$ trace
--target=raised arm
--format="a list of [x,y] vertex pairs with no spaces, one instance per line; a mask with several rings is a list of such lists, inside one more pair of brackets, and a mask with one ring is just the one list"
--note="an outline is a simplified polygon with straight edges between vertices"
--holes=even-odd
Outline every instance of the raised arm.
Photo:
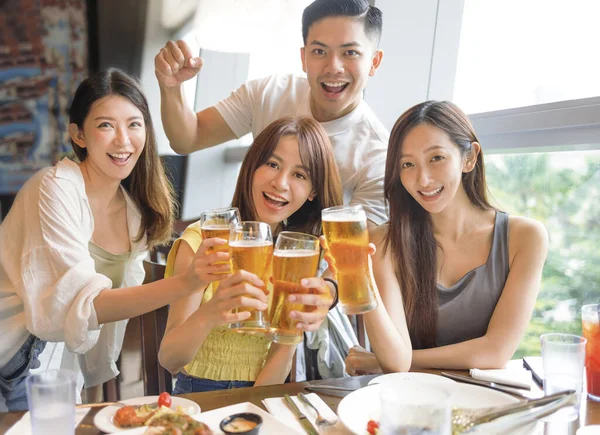
[[[49,171],[40,184],[35,197],[37,209],[32,206],[28,212],[38,214],[39,228],[24,228],[20,235],[26,248],[19,256],[19,275],[15,280],[17,293],[23,302],[26,315],[26,326],[31,333],[46,341],[64,341],[71,352],[82,353],[87,351],[96,343],[97,335],[88,332],[98,329],[101,324],[130,318],[151,311],[197,291],[201,284],[194,261],[182,275],[148,284],[113,289],[110,279],[96,271],[94,261],[89,252],[88,244],[91,237],[90,216],[82,211],[80,192],[75,183],[54,177]],[[142,249],[132,254],[138,257],[147,256],[147,250]]]
[[372,267],[374,280],[376,284],[379,304],[377,308],[363,315],[365,325],[369,338],[370,343],[379,365],[384,373],[408,371],[411,365],[412,350],[410,337],[408,332],[401,293],[395,273],[391,248],[383,253],[383,238],[388,226],[382,226],[371,230],[369,236],[378,249],[372,258]]
[[529,322],[539,290],[543,266],[547,255],[548,245],[548,236],[543,224],[533,220],[519,217],[510,217],[509,226],[509,249],[510,269],[504,289],[491,318],[486,334],[482,337],[447,346],[413,351],[413,368],[436,368],[459,369],[478,368],[482,369],[495,368],[503,368],[515,352]]
[[183,82],[195,77],[200,71],[204,61],[199,57],[195,57],[187,44],[180,40],[176,42],[169,41],[155,57],[155,74],[159,83],[161,98],[161,111],[162,123],[172,148],[180,154],[186,154],[231,140],[237,137],[215,107],[210,107],[196,113],[187,105],[183,91]]
[[280,384],[284,383],[291,370],[292,364],[292,360],[296,347],[293,345],[285,345],[274,343],[272,343],[264,366],[256,380],[254,386],[258,386]]

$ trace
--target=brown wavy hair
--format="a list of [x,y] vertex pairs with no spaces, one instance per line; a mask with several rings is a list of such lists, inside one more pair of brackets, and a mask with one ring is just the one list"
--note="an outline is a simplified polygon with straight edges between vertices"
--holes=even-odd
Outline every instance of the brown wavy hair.
[[[76,90],[69,112],[70,123],[75,123],[81,131],[86,118],[92,105],[98,100],[111,95],[118,95],[127,99],[140,110],[143,116],[146,129],[146,139],[144,148],[132,172],[122,183],[137,206],[141,214],[141,224],[139,232],[136,236],[136,241],[140,241],[145,233],[149,250],[155,245],[168,242],[171,237],[176,204],[172,187],[167,177],[161,160],[158,154],[155,134],[148,104],[139,84],[135,79],[119,69],[111,68],[92,75],[83,81]],[[87,156],[87,150],[79,146],[71,140],[72,148],[79,161],[83,162]]]
[[[384,185],[384,193],[389,209],[389,226],[384,242],[384,251],[390,246],[395,260],[395,272],[401,289],[408,327],[414,349],[430,348],[435,346],[438,302],[436,285],[437,281],[436,252],[438,245],[434,237],[431,215],[411,196],[401,182],[400,173],[400,160],[403,140],[412,129],[421,124],[428,124],[443,130],[460,151],[463,157],[470,156],[473,150],[472,143],[479,142],[468,118],[464,112],[451,102],[441,101],[426,101],[405,111],[396,122],[391,132],[388,149]],[[488,203],[483,154],[480,150],[474,169],[462,174],[462,184],[471,203],[483,210],[494,208]]]
[[285,117],[271,123],[255,138],[242,163],[232,202],[232,206],[238,207],[242,220],[259,220],[252,195],[252,182],[255,171],[267,162],[274,152],[281,138],[285,136],[293,136],[297,138],[300,156],[302,163],[306,168],[315,193],[315,198],[311,201],[307,200],[295,213],[288,217],[285,229],[317,235],[321,235],[321,213],[322,209],[342,204],[343,200],[340,175],[329,139],[322,126],[316,121],[310,118],[300,117]]

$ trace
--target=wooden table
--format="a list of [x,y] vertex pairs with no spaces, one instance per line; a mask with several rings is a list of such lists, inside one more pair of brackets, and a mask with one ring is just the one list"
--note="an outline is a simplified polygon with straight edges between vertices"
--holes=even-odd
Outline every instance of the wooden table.
[[[250,402],[265,409],[260,400],[271,397],[279,397],[286,393],[292,395],[302,391],[310,383],[296,383],[261,387],[226,390],[202,393],[195,393],[181,396],[198,403],[203,411],[207,411],[242,402]],[[546,435],[556,434],[565,435],[574,435],[578,427],[594,424],[600,425],[600,403],[589,400],[584,400],[581,409],[580,418],[574,422],[561,424],[557,423],[538,423],[539,429],[538,433]],[[349,378],[343,378],[309,382],[313,385],[321,384],[336,385],[357,389],[367,385],[374,375]],[[94,408],[89,412],[76,429],[76,435],[96,435],[101,434],[93,424],[93,416],[102,408]],[[23,416],[24,412],[13,412],[9,413],[0,413],[0,434],[4,433]],[[319,393],[320,397],[335,411],[342,398]],[[427,371],[438,375],[440,371]],[[463,370],[454,373],[467,374]]]

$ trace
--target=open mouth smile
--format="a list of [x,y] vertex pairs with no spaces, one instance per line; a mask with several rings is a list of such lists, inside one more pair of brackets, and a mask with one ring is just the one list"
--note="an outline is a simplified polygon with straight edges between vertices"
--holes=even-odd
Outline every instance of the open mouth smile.
[[428,191],[422,190],[418,191],[419,194],[426,200],[428,200],[437,199],[443,190],[444,188],[443,186],[432,190],[426,190]]
[[323,90],[329,95],[333,95],[333,96],[341,94],[345,90],[350,83],[346,81],[325,81],[320,83]]
[[263,196],[268,204],[275,208],[283,208],[290,202],[277,195],[269,193],[263,192]]
[[132,154],[133,153],[108,153],[109,158],[114,162],[119,165],[124,165],[128,163],[131,158]]

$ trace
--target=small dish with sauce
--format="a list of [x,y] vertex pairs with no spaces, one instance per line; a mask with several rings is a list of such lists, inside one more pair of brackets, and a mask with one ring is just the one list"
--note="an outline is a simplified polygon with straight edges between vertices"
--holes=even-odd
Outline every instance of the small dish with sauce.
[[220,428],[226,435],[255,435],[259,433],[263,421],[262,417],[257,414],[251,413],[240,413],[231,415],[222,420],[220,424]]

